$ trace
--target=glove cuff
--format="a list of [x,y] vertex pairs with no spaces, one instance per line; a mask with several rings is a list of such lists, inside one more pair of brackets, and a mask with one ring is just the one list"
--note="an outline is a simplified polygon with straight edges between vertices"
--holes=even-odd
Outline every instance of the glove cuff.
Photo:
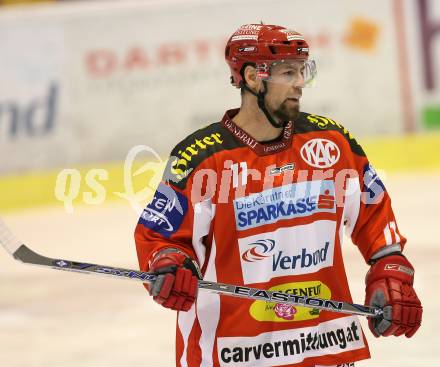
[[378,280],[382,279],[393,278],[399,280],[404,283],[412,285],[414,280],[414,269],[412,265],[403,255],[399,254],[389,255],[379,259],[372,265],[366,276],[366,280],[365,281],[367,286],[372,283]]

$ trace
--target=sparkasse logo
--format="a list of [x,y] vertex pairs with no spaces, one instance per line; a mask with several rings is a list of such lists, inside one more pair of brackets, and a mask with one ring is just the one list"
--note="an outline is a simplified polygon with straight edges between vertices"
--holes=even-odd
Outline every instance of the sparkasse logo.
[[327,168],[332,166],[339,160],[340,156],[340,151],[337,145],[332,141],[325,139],[316,138],[308,141],[301,147],[300,153],[303,160],[311,166],[317,168]]

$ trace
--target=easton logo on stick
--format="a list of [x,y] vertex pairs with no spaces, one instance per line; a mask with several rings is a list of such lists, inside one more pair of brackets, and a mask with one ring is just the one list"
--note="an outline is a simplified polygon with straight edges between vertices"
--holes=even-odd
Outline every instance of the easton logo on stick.
[[234,290],[235,294],[249,297],[258,298],[268,301],[285,301],[283,302],[291,301],[295,303],[319,308],[331,309],[335,311],[339,311],[342,310],[344,305],[343,302],[322,299],[310,297],[299,296],[291,294],[287,294],[282,292],[274,292],[240,286],[236,286]]

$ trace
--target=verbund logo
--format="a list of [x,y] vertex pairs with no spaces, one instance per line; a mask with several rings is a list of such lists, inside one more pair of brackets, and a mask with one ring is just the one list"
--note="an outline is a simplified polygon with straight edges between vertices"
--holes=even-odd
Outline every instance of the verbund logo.
[[327,241],[324,246],[317,250],[313,252],[309,252],[307,248],[302,248],[301,251],[294,255],[287,255],[280,251],[275,255],[273,255],[273,264],[272,268],[274,272],[279,269],[287,270],[291,269],[295,269],[298,267],[303,268],[307,268],[311,266],[315,266],[326,261],[329,246],[329,242]]
[[251,248],[243,253],[242,259],[247,262],[253,262],[262,260],[269,257],[272,257],[272,270],[276,271],[279,269],[285,270],[294,269],[298,267],[307,268],[311,266],[315,266],[326,260],[329,246],[329,242],[328,241],[319,249],[313,252],[310,252],[307,247],[304,247],[293,255],[287,254],[282,251],[275,251],[272,253],[276,246],[275,240],[265,239],[254,242],[249,245]]
[[340,151],[337,145],[333,142],[329,140],[325,139],[312,139],[305,143],[301,148],[300,153],[303,160],[311,166],[317,168],[327,168],[333,166],[339,160],[340,156]]
[[45,91],[40,94],[33,97],[26,102],[21,101],[17,101],[10,96],[0,96],[0,127],[2,128],[0,132],[0,139],[6,139],[11,140],[26,137],[41,137],[50,135],[55,129],[57,122],[58,108],[60,96],[60,88],[58,82],[52,82]]
[[245,284],[265,282],[278,277],[314,273],[323,268],[332,266],[333,262],[336,226],[336,222],[329,220],[321,220],[309,224],[292,227],[280,228],[275,231],[243,238],[238,240],[243,279]]
[[260,240],[250,244],[251,248],[242,254],[242,259],[247,262],[252,262],[260,260],[269,257],[271,253],[275,246],[275,241],[270,239]]

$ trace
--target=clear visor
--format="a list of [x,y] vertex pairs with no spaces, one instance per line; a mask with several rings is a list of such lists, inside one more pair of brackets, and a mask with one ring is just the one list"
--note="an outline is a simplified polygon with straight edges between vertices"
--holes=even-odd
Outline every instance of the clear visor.
[[286,84],[298,87],[306,87],[311,86],[317,73],[315,60],[313,60],[284,59],[274,62],[270,61],[257,64],[257,74],[259,78],[268,82],[282,84]]

